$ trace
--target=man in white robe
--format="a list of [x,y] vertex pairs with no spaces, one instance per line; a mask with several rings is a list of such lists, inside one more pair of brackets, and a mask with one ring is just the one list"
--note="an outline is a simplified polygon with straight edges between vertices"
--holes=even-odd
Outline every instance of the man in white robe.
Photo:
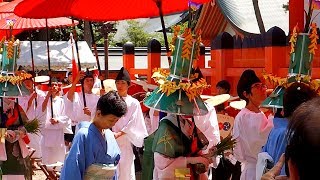
[[[29,96],[23,97],[19,97],[19,104],[26,114],[28,119],[28,120],[32,120],[36,118],[38,119],[43,116],[44,116],[44,114],[41,110],[41,105],[45,97],[44,95],[46,95],[40,90],[34,90],[33,86],[33,82],[30,78],[24,81],[24,83],[25,87],[29,90],[31,94]],[[36,150],[32,157],[30,158],[40,158],[42,157],[40,141],[42,136],[41,133],[36,134],[32,134],[28,133],[29,138],[31,143],[27,144],[32,148]],[[36,166],[36,164],[33,165]]]
[[[63,99],[59,96],[59,92],[57,84],[53,83],[52,90],[49,90],[43,103],[42,104],[42,110],[45,114],[44,125],[42,132],[43,135],[41,143],[42,153],[42,162],[45,164],[52,164],[58,162],[63,162],[65,157],[66,151],[64,140],[64,132],[67,126],[71,126],[71,120],[66,116],[65,111],[65,105]],[[51,106],[50,97],[52,94],[52,102],[53,116],[51,113]]]
[[260,105],[266,97],[266,86],[262,83],[253,70],[245,70],[241,76],[237,86],[237,91],[240,98],[246,100],[247,104],[246,107],[239,112],[235,119],[233,134],[234,138],[238,140],[234,149],[234,155],[239,162],[240,160],[242,167],[241,180],[256,180],[256,168],[258,153],[261,152],[262,146],[266,143],[269,133],[273,126],[273,121],[268,119],[264,114],[259,108]]
[[[82,72],[78,73],[70,89],[66,95],[66,100],[67,114],[73,121],[73,125],[75,125],[83,121],[89,121],[94,117],[94,113],[96,110],[96,105],[100,96],[95,95],[97,94],[92,93],[93,83],[94,85],[94,79],[92,73],[92,72],[87,71],[89,72],[84,73]],[[79,92],[75,92],[76,88],[76,85],[80,79],[83,83],[86,102],[86,108],[84,105],[83,96],[83,92],[77,93]]]
[[128,88],[130,84],[130,77],[128,71],[123,68],[122,67],[116,79],[116,87],[120,96],[124,99],[127,105],[128,110],[126,114],[120,119],[117,122],[112,129],[121,151],[121,158],[119,162],[118,169],[119,174],[118,180],[135,180],[135,176],[134,161],[135,158],[132,147],[133,145],[137,147],[142,147],[144,138],[148,136],[148,135],[143,115],[139,101],[127,94]]

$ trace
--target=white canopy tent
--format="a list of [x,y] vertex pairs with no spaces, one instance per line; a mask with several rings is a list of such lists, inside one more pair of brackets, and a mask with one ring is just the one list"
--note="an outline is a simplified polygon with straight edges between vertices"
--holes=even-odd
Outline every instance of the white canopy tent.
[[[67,67],[71,65],[72,57],[72,47],[70,41],[49,41],[51,69],[54,70],[66,70]],[[35,70],[44,70],[48,69],[48,65],[47,46],[46,41],[33,41],[32,43],[33,47],[33,51],[35,67]],[[81,65],[82,68],[88,68],[96,66],[96,60],[91,50],[88,45],[85,41],[78,41],[79,52]],[[17,67],[22,66],[30,70],[32,69],[31,54],[30,41],[21,41],[21,48],[20,57],[17,61]],[[77,63],[77,58],[75,46],[74,44],[74,56]]]

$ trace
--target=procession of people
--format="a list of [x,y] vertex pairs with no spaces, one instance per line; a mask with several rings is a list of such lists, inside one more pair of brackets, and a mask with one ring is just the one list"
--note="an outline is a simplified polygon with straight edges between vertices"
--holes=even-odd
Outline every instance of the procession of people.
[[[144,98],[144,103],[149,109],[148,116],[144,116],[140,102],[128,94],[128,89],[132,83],[129,72],[125,68],[121,68],[114,81],[115,85],[113,90],[107,92],[101,88],[98,94],[94,94],[92,90],[95,83],[93,73],[88,70],[79,72],[74,78],[73,82],[65,86],[53,79],[50,83],[30,78],[23,83],[31,95],[17,98],[21,109],[20,116],[14,116],[17,103],[13,100],[4,98],[4,111],[18,123],[20,118],[39,120],[39,134],[28,133],[20,137],[28,136],[31,140],[27,144],[37,152],[32,157],[41,159],[42,163],[48,165],[48,171],[61,171],[60,179],[85,179],[89,176],[124,180],[131,179],[136,179],[135,158],[134,148],[139,146],[142,150],[151,149],[153,156],[143,156],[142,165],[143,173],[142,177],[149,179],[172,179],[183,177],[187,179],[247,179],[266,178],[261,169],[261,156],[266,155],[272,163],[283,160],[279,157],[287,150],[286,129],[289,119],[300,104],[318,96],[307,84],[296,82],[290,85],[284,93],[283,109],[276,109],[274,116],[266,116],[260,109],[260,105],[267,97],[266,91],[267,87],[256,75],[253,70],[244,70],[237,85],[237,90],[239,97],[220,100],[221,95],[213,96],[202,96],[206,101],[195,95],[196,101],[190,101],[187,92],[177,90],[168,96],[161,90],[155,90],[149,95]],[[8,161],[3,161],[1,166],[3,177],[19,179],[30,179],[31,165],[38,165],[25,162],[21,171],[10,170],[8,165],[10,153],[6,147]],[[234,147],[219,155],[214,153],[216,145],[225,137],[225,131],[237,141]],[[98,166],[105,175],[90,173],[88,168],[98,164],[106,164],[116,168],[102,170],[104,166]],[[229,93],[230,84],[224,80],[217,83],[217,94]],[[240,99],[247,101],[245,107],[231,107],[229,103]],[[164,80],[180,83],[177,75],[170,74]],[[60,170],[50,169],[50,164],[61,163]],[[79,83],[84,85],[85,97],[80,90],[76,88]],[[190,69],[179,75],[187,78],[189,73],[194,70]],[[203,75],[189,82],[195,83],[202,81]],[[159,118],[159,112],[166,112],[165,116]],[[151,141],[147,145],[145,140],[151,137]],[[280,175],[286,174],[283,166]],[[150,120],[154,127],[150,131]],[[12,112],[8,111],[8,106],[12,107]],[[180,109],[180,103],[185,107]],[[175,72],[182,72],[178,68]],[[10,141],[8,134],[6,140]],[[86,103],[84,107],[84,96]],[[44,77],[45,81],[49,79]]]
[[[115,78],[105,79],[102,75],[97,51],[97,67],[82,68],[79,58],[77,68],[72,48],[72,66],[62,78],[54,76],[50,68],[50,52],[48,48],[48,74],[40,74],[17,67],[20,51],[20,42],[12,34],[13,23],[10,24],[10,35],[1,41],[0,86],[0,180],[31,180],[35,171],[41,169],[48,180],[141,180],[273,180],[278,179],[301,180],[318,179],[316,162],[320,161],[320,96],[320,81],[311,79],[312,64],[318,40],[316,24],[311,23],[307,28],[307,33],[298,33],[298,25],[294,28],[290,38],[290,54],[287,77],[279,77],[274,74],[261,73],[259,68],[242,67],[234,73],[238,76],[229,81],[228,73],[220,73],[226,69],[215,71],[221,75],[207,77],[209,70],[198,65],[202,51],[202,32],[195,29],[198,4],[189,1],[183,9],[189,11],[187,28],[174,27],[170,44],[167,39],[165,27],[162,23],[169,69],[156,68],[147,80],[139,79],[126,63],[117,71]],[[156,0],[156,4],[162,17],[162,0]],[[309,12],[318,6],[310,0]],[[71,33],[71,44],[73,49],[73,37]],[[107,68],[104,73],[109,73]]]

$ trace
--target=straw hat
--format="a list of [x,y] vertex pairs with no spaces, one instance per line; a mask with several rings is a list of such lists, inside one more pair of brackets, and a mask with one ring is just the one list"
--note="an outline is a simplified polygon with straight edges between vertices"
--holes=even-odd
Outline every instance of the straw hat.
[[47,82],[51,79],[50,78],[49,76],[35,76],[37,77],[33,77],[35,78],[33,79],[35,83],[42,83]]
[[241,110],[241,109],[245,108],[246,104],[246,101],[244,100],[239,100],[241,101],[236,101],[230,102],[230,107],[234,108],[235,109]]
[[[223,103],[229,100],[231,96],[228,94],[222,94],[220,95],[212,96],[210,97],[206,100],[205,101],[207,104],[213,107]],[[209,97],[207,96],[206,96],[204,97]]]

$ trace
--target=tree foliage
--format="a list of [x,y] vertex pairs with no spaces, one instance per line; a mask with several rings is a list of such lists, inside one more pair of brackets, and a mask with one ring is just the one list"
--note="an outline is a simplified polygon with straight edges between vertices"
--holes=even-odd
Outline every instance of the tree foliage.
[[146,25],[146,24],[133,20],[128,20],[130,21],[127,21],[128,25],[126,28],[126,34],[121,38],[119,42],[117,42],[115,43],[121,45],[129,41],[133,43],[136,47],[145,47],[147,46],[149,41],[154,38],[158,40],[163,46],[164,42],[164,39],[162,33],[147,33],[144,29]]
[[[109,47],[121,46],[125,43],[129,41],[133,43],[137,47],[146,47],[151,39],[155,38],[160,42],[163,47],[164,45],[164,38],[162,32],[148,33],[144,30],[146,25],[137,21],[133,20],[127,20],[128,25],[126,28],[127,34],[122,37],[118,42],[113,38],[116,32],[109,33],[108,38]],[[68,41],[70,38],[70,33],[73,29],[73,27],[62,27],[64,28],[49,29],[50,35],[50,40],[57,41]],[[20,40],[25,40],[29,39],[30,33],[32,34],[32,40],[37,41],[42,41],[46,40],[46,28],[41,30],[27,31],[22,33],[17,36]],[[93,23],[94,38],[98,46],[104,46],[104,35],[101,33],[102,23]],[[91,37],[90,31],[88,35],[84,33],[84,21],[79,20],[79,24],[75,27],[77,35],[79,41],[85,40],[85,35]],[[171,42],[171,33],[172,31],[170,27],[167,30],[168,41]],[[187,23],[183,23],[185,24],[181,24],[181,31],[182,33],[187,26]]]

